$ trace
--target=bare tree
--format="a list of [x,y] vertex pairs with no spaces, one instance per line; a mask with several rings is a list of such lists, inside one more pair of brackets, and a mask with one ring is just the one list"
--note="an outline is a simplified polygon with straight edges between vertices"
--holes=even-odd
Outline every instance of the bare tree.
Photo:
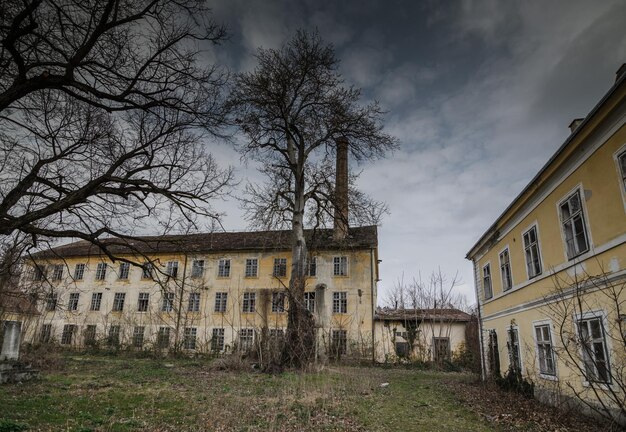
[[227,76],[219,67],[202,65],[202,50],[226,37],[223,29],[211,22],[209,12],[201,1],[140,0],[131,2],[119,0],[9,0],[3,3],[0,14],[0,240],[4,243],[19,233],[30,235],[34,244],[44,239],[66,237],[80,238],[98,245],[106,252],[114,242],[103,243],[100,239],[103,235],[124,240],[136,233],[144,222],[159,217],[163,226],[170,227],[179,221],[194,222],[194,214],[218,218],[209,204],[232,180],[231,169],[221,170],[202,146],[206,135],[218,135],[227,117],[221,94]]
[[[240,148],[245,157],[260,161],[268,182],[264,185],[248,185],[244,206],[253,225],[269,228],[289,227],[292,231],[292,272],[287,292],[289,301],[288,324],[283,360],[286,365],[301,367],[310,362],[314,349],[313,318],[305,308],[303,299],[307,253],[307,242],[304,231],[305,223],[315,227],[324,226],[333,216],[337,199],[334,188],[334,154],[338,142],[348,146],[350,154],[358,161],[382,157],[396,146],[396,140],[382,131],[382,112],[377,103],[361,106],[359,90],[345,85],[338,71],[338,62],[332,46],[324,43],[318,34],[300,31],[280,49],[259,49],[257,54],[258,66],[254,71],[237,75],[233,85],[232,105],[238,112],[238,123],[248,141]],[[384,204],[373,202],[363,195],[353,193],[350,202],[353,218],[375,222],[385,210]]]

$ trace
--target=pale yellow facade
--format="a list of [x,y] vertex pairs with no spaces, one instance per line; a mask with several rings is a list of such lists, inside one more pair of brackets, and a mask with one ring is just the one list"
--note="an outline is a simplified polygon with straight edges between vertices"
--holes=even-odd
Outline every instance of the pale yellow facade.
[[476,291],[481,315],[484,374],[494,373],[494,357],[498,357],[502,373],[506,372],[512,362],[519,363],[523,375],[534,382],[540,394],[556,403],[570,400],[576,394],[593,405],[604,403],[618,412],[624,397],[620,382],[624,383],[626,314],[623,308],[626,304],[626,91],[625,76],[621,76],[603,99],[572,133],[565,143],[466,256],[474,263]]
[[[263,332],[285,331],[287,324],[287,301],[282,302],[279,297],[288,285],[291,268],[291,253],[287,250],[234,250],[190,253],[153,254],[149,256],[156,268],[152,277],[145,277],[142,267],[131,265],[127,276],[120,277],[122,262],[113,262],[100,255],[82,256],[68,256],[38,260],[37,264],[45,267],[47,272],[39,307],[41,314],[34,323],[29,323],[25,338],[29,341],[53,340],[65,345],[82,346],[95,326],[96,338],[106,344],[110,337],[111,327],[119,327],[119,345],[147,349],[164,344],[164,339],[159,339],[159,332],[169,327],[168,347],[175,347],[192,352],[229,352],[242,345],[255,344]],[[377,249],[373,247],[315,251],[315,275],[308,277],[306,290],[310,306],[318,328],[319,349],[326,351],[335,338],[345,338],[345,354],[366,355],[373,342],[373,308],[376,303],[377,263]],[[276,276],[274,270],[277,259],[282,259],[286,270],[284,276]],[[177,262],[177,277],[168,277],[168,263]],[[336,275],[336,259],[345,262],[344,275]],[[118,255],[139,264],[145,261],[145,257]],[[56,295],[56,308],[47,307],[47,295]],[[98,280],[98,266],[106,263],[106,276]],[[61,280],[54,278],[55,264],[63,267]],[[256,260],[256,273],[246,266],[250,260]],[[84,272],[79,279],[75,273],[83,264]],[[70,338],[67,334],[68,325],[75,325]],[[22,285],[35,284],[31,275]],[[165,299],[166,293],[174,296],[171,302]],[[124,304],[119,309],[122,295]],[[141,331],[141,344],[137,337]]]

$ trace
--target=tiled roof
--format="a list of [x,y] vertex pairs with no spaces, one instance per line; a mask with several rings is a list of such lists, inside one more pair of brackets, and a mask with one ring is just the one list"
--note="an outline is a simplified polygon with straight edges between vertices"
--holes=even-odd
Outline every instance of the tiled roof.
[[458,309],[396,309],[384,308],[376,310],[375,320],[388,321],[403,321],[408,320],[431,321],[446,321],[469,322],[472,316]]
[[34,315],[38,314],[34,298],[31,296],[25,293],[17,291],[6,291],[0,295],[0,311],[3,313],[10,313]]
[[[291,250],[291,231],[287,230],[277,231],[221,232],[179,235],[151,236],[138,237],[132,240],[124,240],[116,238],[103,240],[110,252],[114,254],[120,254],[137,252],[146,254],[187,252],[192,253],[232,251],[268,251]],[[310,250],[342,250],[372,248],[377,246],[377,226],[372,226],[350,228],[348,237],[343,240],[334,240],[332,229],[306,230],[307,246]],[[94,256],[101,255],[101,249],[87,241],[79,241],[34,254],[32,258],[47,258],[81,256]]]

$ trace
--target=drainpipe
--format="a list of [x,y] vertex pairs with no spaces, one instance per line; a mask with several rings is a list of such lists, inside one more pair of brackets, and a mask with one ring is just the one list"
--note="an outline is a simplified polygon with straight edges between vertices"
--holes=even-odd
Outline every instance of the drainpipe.
[[370,262],[371,276],[370,281],[371,297],[371,301],[372,337],[372,363],[374,364],[376,363],[375,342],[375,315],[374,292],[374,283],[375,285],[374,276],[374,266],[377,265],[376,259],[377,259],[374,255],[374,249],[370,249]]
[[478,333],[480,350],[481,368],[481,380],[484,381],[486,380],[486,367],[484,355],[483,332],[481,306],[480,298],[479,294],[478,289],[479,276],[477,272],[477,264],[472,260],[473,267],[475,279],[474,281],[476,298],[477,300],[478,324]]

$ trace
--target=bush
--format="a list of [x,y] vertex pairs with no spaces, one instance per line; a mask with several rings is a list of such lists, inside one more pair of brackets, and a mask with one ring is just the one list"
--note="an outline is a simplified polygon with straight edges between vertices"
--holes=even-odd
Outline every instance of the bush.
[[24,344],[20,356],[21,363],[30,364],[33,368],[45,371],[62,370],[65,365],[65,359],[63,355],[63,349],[54,343],[37,343],[33,344]]
[[506,391],[512,391],[520,394],[530,399],[534,397],[534,383],[522,377],[520,369],[511,367],[503,377],[498,375],[495,379],[496,384],[502,389]]

